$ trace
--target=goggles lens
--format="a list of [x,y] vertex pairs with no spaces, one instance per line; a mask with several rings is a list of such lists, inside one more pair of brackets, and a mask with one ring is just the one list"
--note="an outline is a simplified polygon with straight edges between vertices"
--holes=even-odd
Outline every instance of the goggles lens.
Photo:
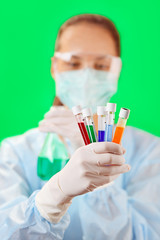
[[[81,54],[66,52],[62,53],[60,52],[56,52],[54,56],[55,58],[55,62],[56,70],[59,72],[67,71],[78,70],[88,67],[92,68],[96,70],[111,72],[113,72],[113,68],[117,73],[120,73],[121,67],[121,60],[119,57],[115,57],[108,55],[85,54]],[[115,65],[116,63],[116,67]]]

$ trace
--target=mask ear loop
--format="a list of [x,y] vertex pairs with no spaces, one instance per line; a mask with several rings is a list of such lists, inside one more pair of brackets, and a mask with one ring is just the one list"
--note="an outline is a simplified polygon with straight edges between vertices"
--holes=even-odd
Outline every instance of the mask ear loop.
[[55,76],[55,78],[58,71],[57,70],[57,58],[58,57],[54,56],[50,58],[52,59],[51,60],[53,64],[52,65],[52,70]]
[[[53,56],[52,58],[51,56],[52,66],[52,70],[54,74],[55,78],[54,76],[55,87],[56,89],[56,93],[55,97],[57,97],[57,89],[56,76],[58,72],[57,69],[57,57]],[[58,108],[58,110],[60,106],[58,105],[60,104],[56,105]],[[59,98],[57,99],[59,99],[58,102],[60,101],[61,104],[61,102]],[[55,106],[54,107],[55,109]]]

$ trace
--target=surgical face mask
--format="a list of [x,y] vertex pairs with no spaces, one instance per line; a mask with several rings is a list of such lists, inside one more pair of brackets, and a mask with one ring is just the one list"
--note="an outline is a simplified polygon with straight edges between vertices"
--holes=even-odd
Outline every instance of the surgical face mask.
[[62,72],[58,72],[55,74],[56,80],[56,86],[57,94],[55,94],[59,97],[63,104],[67,105],[70,109],[74,106],[79,105],[83,108],[87,107],[91,107],[93,113],[96,113],[96,109],[98,105],[100,106],[104,106],[116,92],[117,90],[117,83],[118,79],[116,74],[110,72],[97,70],[90,68],[85,68],[85,69],[69,71]]

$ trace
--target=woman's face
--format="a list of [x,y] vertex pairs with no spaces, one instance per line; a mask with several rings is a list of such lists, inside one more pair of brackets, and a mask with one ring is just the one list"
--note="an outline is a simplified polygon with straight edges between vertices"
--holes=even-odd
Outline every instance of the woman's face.
[[86,67],[90,67],[99,70],[104,70],[108,71],[110,66],[110,59],[105,57],[105,56],[109,55],[114,56],[118,56],[117,51],[114,40],[109,31],[100,26],[96,24],[87,23],[83,22],[66,28],[60,37],[59,46],[58,52],[81,53],[71,57],[69,61],[65,61],[58,59],[53,58],[52,65],[52,75],[54,78],[54,70],[53,65],[56,60],[56,67],[59,72],[66,71],[78,70]]
[[[73,71],[69,74],[73,74],[74,70],[78,70],[83,69],[87,67],[96,69],[97,70],[103,70],[102,74],[103,73],[110,70],[111,58],[107,58],[106,56],[111,56],[118,57],[117,49],[116,48],[115,41],[112,36],[111,33],[102,27],[96,24],[84,23],[80,23],[66,28],[62,34],[60,38],[59,43],[58,52],[63,53],[79,53],[77,54],[73,54],[70,60],[66,62],[59,58],[53,57],[51,70],[53,78],[56,80],[54,75],[54,71],[58,71],[60,73],[68,71]],[[66,94],[63,93],[63,98],[65,94],[65,100],[62,101],[61,97],[62,93],[57,95],[63,103],[64,105],[69,107],[68,101],[71,100],[73,106],[79,104],[84,107],[81,102],[74,102],[71,98],[70,92],[69,90],[71,86],[69,84],[67,91],[65,88]],[[113,90],[108,93],[109,90],[104,88],[102,92],[103,97],[99,94],[94,94],[96,97],[95,100],[98,105],[102,105],[100,100],[104,98],[104,90],[106,95],[105,104],[108,100],[108,96],[113,95]],[[87,90],[77,88],[79,92],[73,91],[76,95],[76,100],[80,96],[85,94],[82,94],[82,90]],[[87,96],[83,98],[87,104],[91,99]],[[97,127],[97,119],[95,114],[94,117],[95,124]],[[94,87],[92,85],[92,90],[95,91]],[[88,106],[91,107],[90,103]],[[105,77],[106,79],[107,73]],[[89,83],[87,86],[89,87]]]

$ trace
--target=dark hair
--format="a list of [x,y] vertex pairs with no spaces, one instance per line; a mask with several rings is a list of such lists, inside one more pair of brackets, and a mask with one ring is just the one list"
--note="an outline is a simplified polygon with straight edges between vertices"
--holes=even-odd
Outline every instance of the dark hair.
[[[109,31],[115,42],[115,44],[117,51],[118,56],[120,56],[121,51],[120,44],[120,36],[118,31],[114,24],[111,20],[104,16],[96,14],[81,14],[72,17],[65,22],[60,28],[58,33],[55,45],[55,50],[56,52],[59,48],[60,37],[67,27],[83,22],[89,23],[96,24],[104,28]],[[58,97],[55,97],[53,105],[58,106],[63,105]]]
[[60,28],[58,33],[55,45],[55,50],[57,51],[59,48],[59,41],[62,34],[67,27],[83,22],[89,23],[96,24],[108,30],[112,36],[115,42],[116,47],[118,55],[119,57],[120,55],[120,36],[118,31],[114,24],[111,20],[104,16],[96,14],[80,14],[82,15],[77,15],[72,17],[65,22]]

